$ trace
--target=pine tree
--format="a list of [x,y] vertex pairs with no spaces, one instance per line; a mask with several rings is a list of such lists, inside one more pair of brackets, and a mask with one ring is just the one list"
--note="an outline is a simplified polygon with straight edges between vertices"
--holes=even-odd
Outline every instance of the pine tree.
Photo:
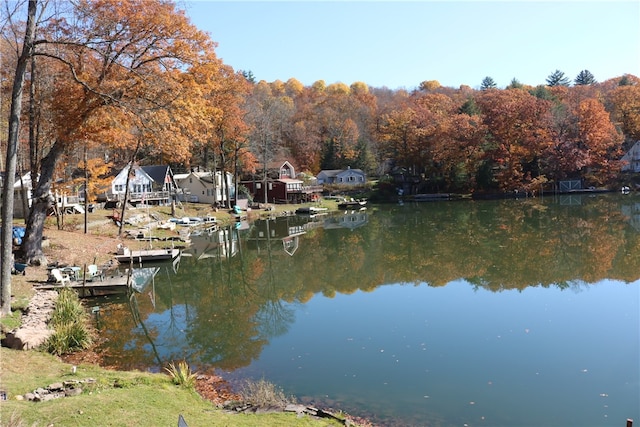
[[596,83],[597,83],[594,76],[593,75],[590,71],[586,70],[582,70],[576,77],[574,81],[575,85],[579,86],[582,85],[592,85]]
[[546,78],[547,85],[552,87],[555,86],[567,86],[571,85],[569,80],[562,71],[558,70],[556,70]]
[[497,85],[493,79],[492,77],[486,76],[482,81],[480,89],[483,90],[493,89],[497,87]]

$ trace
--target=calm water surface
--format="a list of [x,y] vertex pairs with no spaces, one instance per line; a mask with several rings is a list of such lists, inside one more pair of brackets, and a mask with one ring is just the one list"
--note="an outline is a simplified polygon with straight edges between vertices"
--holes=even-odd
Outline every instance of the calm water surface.
[[195,369],[223,371],[229,379],[266,378],[302,401],[369,417],[382,426],[623,426],[629,417],[640,423],[640,196],[603,195],[502,201],[456,202],[370,206],[367,211],[311,218],[299,216],[258,221],[196,238],[175,270],[162,265],[143,291],[127,298],[92,301],[101,307],[97,325],[106,338],[107,362],[125,368],[160,369],[172,360],[186,359]]

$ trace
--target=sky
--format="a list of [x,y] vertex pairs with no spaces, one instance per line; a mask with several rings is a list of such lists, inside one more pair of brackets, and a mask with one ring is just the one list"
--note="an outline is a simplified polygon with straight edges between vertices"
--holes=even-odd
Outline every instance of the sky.
[[216,55],[236,70],[251,71],[256,79],[270,82],[295,78],[306,86],[322,79],[326,84],[363,82],[370,86],[412,90],[424,81],[437,80],[441,85],[457,88],[464,84],[477,89],[485,77],[490,76],[501,89],[515,79],[526,85],[545,84],[546,77],[558,69],[572,81],[581,70],[589,70],[599,82],[629,73],[640,77],[640,1],[472,1],[250,1],[182,0],[177,7],[184,9],[194,25],[207,32],[218,45]]

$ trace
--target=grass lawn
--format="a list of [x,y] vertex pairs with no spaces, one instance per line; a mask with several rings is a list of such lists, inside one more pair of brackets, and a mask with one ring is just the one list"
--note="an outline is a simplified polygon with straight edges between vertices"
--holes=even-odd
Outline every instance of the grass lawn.
[[[129,371],[125,372],[108,370],[92,365],[77,366],[76,374],[72,373],[72,367],[51,355],[35,351],[19,351],[0,348],[1,371],[0,376],[0,388],[7,392],[8,400],[0,403],[0,426],[175,426],[181,413],[189,426],[311,426],[335,426],[340,425],[337,421],[313,418],[308,416],[299,417],[294,413],[254,414],[235,414],[217,408],[211,403],[203,399],[193,390],[174,385],[168,375]],[[45,388],[52,383],[73,380],[83,380],[88,378],[96,379],[95,385],[86,386],[81,395],[40,402],[17,400],[16,396],[31,392],[39,387]]]

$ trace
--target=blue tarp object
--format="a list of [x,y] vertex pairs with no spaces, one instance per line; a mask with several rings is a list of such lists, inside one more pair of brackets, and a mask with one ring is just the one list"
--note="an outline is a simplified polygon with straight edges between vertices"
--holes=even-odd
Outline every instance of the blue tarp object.
[[15,243],[19,245],[22,243],[22,240],[25,235],[25,227],[13,226],[12,238]]

